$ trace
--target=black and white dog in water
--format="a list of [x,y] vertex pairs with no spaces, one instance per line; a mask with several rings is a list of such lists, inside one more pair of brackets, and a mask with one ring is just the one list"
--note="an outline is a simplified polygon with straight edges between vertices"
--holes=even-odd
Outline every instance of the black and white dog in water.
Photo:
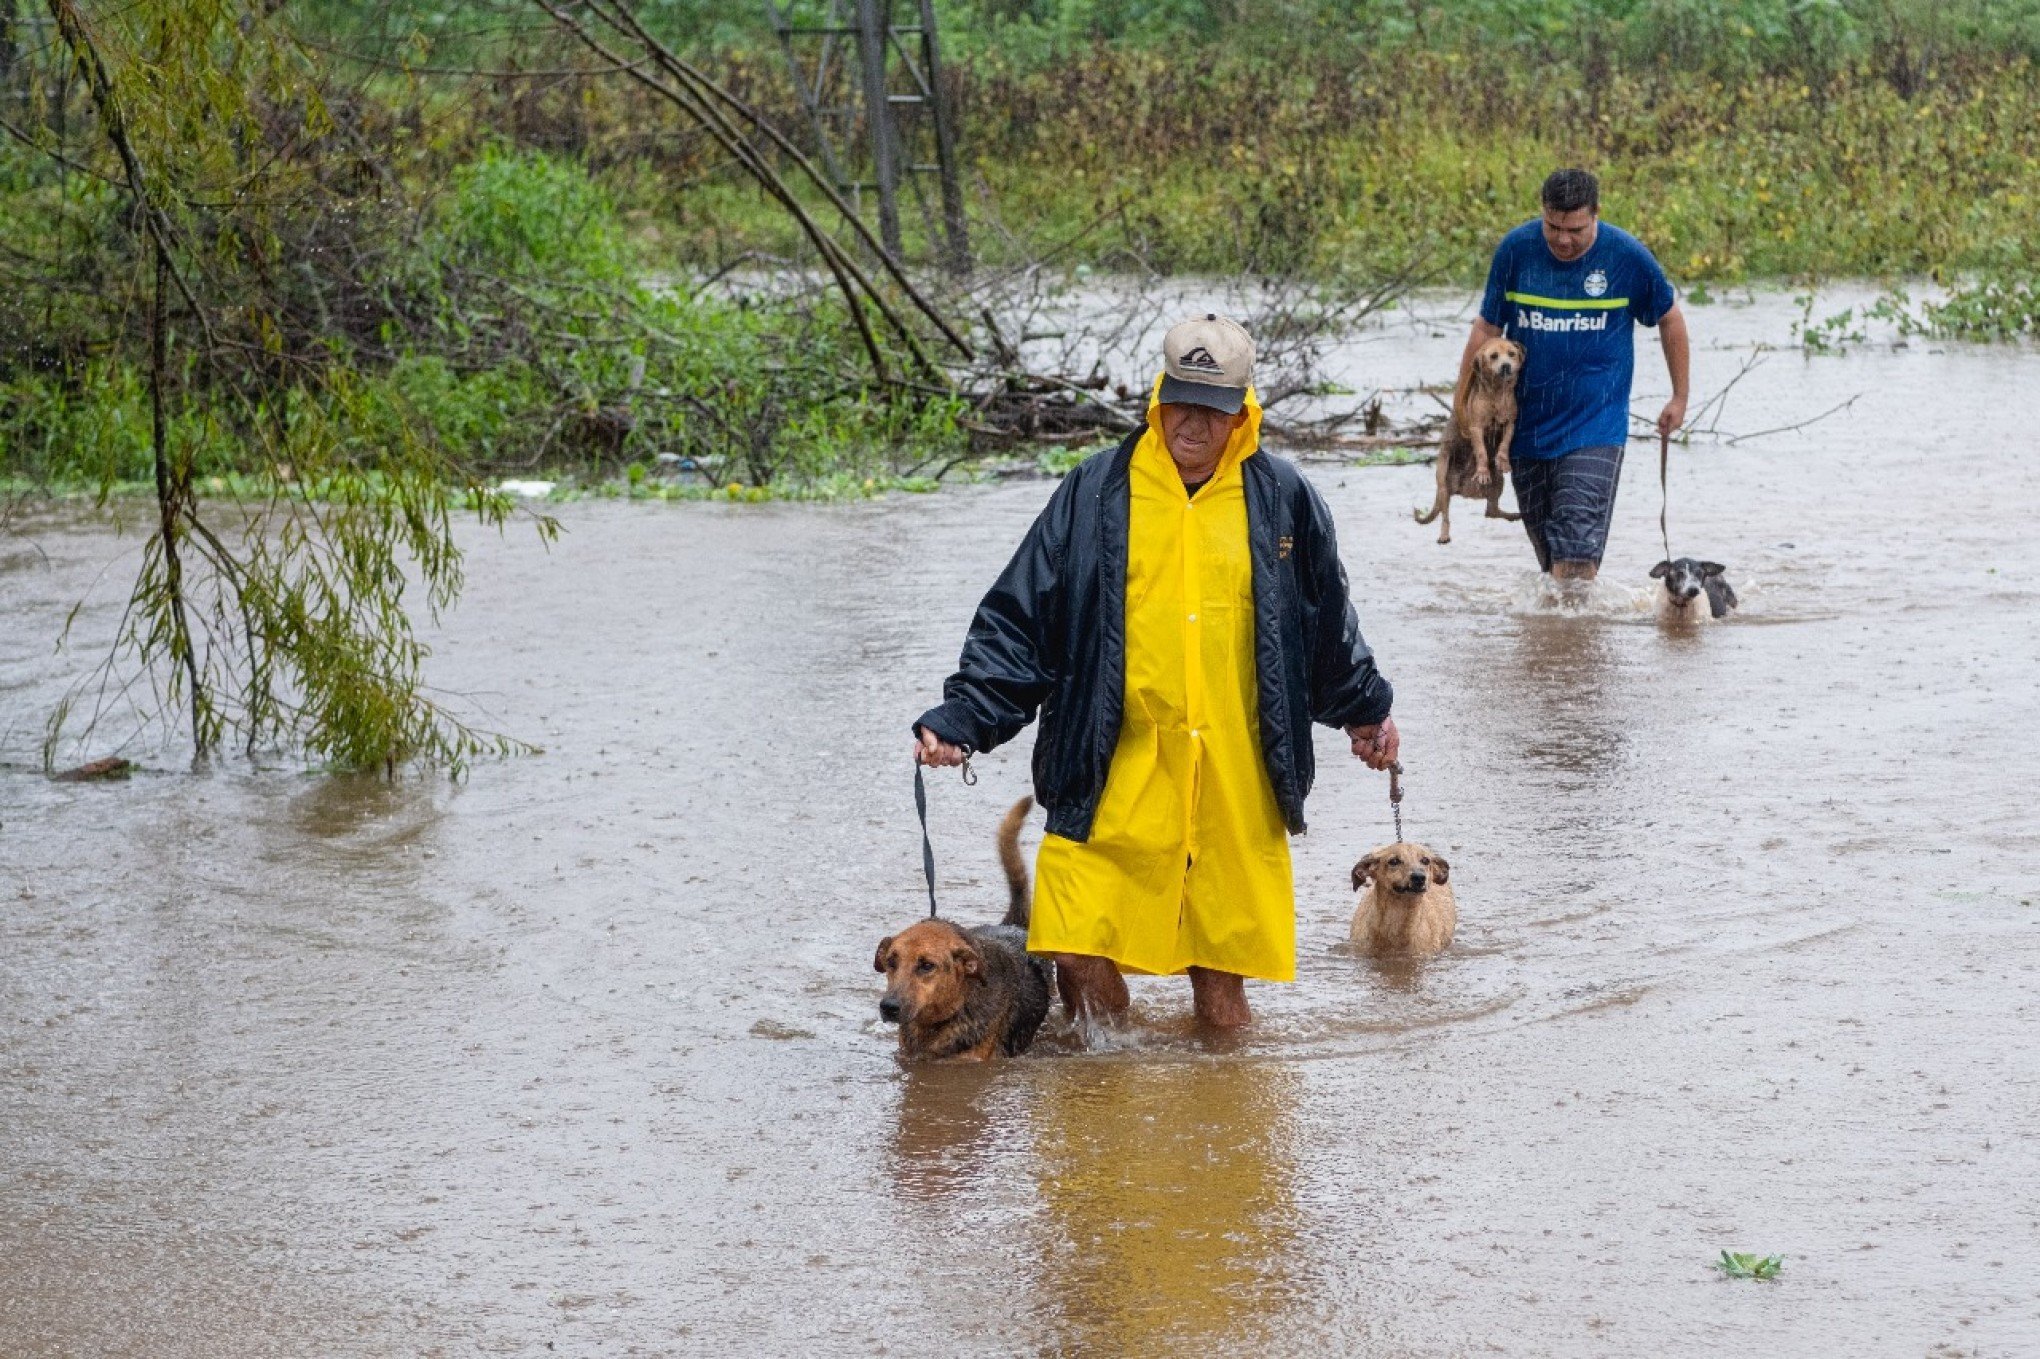
[[1660,562],[1651,569],[1651,578],[1663,581],[1663,589],[1657,600],[1660,616],[1672,621],[1697,621],[1703,617],[1697,601],[1704,594],[1712,619],[1725,618],[1738,604],[1737,595],[1723,577],[1725,567],[1718,563],[1685,558]]

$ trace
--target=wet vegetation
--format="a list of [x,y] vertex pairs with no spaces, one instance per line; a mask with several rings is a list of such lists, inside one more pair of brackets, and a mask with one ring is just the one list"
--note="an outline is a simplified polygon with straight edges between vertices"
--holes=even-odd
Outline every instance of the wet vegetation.
[[[1929,276],[1953,291],[1947,305],[1917,315],[1935,333],[1990,339],[2032,331],[2036,309],[2027,279],[2040,258],[2040,6],[2025,0],[1706,3],[1702,0],[1577,0],[1228,4],[1205,0],[1137,4],[1095,0],[954,0],[946,7],[968,148],[981,181],[979,207],[1005,230],[979,233],[990,248],[1189,273],[1301,270],[1339,278],[1421,254],[1444,279],[1476,284],[1496,236],[1533,212],[1536,183],[1555,164],[1586,163],[1603,175],[1608,216],[1640,232],[1686,286],[1768,279]],[[706,260],[776,238],[737,195],[719,195],[710,177],[682,199],[683,245]],[[732,56],[765,100],[777,76],[776,55],[751,46]]]
[[1712,1267],[1728,1278],[1770,1281],[1778,1279],[1783,1267],[1783,1257],[1774,1255],[1766,1256],[1723,1250]]
[[141,490],[156,502],[142,566],[114,649],[52,718],[45,758],[53,767],[67,744],[125,740],[128,719],[182,723],[195,753],[286,748],[339,768],[451,765],[516,748],[439,705],[424,687],[415,620],[448,607],[464,583],[456,517],[501,528],[519,516],[492,481],[508,469],[581,465],[619,471],[669,448],[702,486],[874,486],[956,447],[955,405],[940,388],[869,398],[873,374],[848,316],[828,295],[754,298],[659,274],[614,197],[581,159],[497,136],[493,115],[409,83],[335,72],[293,13],[224,1],[93,6],[53,0],[40,23],[7,7],[0,81],[10,98],[0,202],[9,224],[0,274],[0,468],[16,500],[44,489]]
[[[156,523],[118,655],[77,697],[83,731],[147,675],[152,711],[181,713],[197,750],[289,746],[339,766],[453,763],[502,746],[422,698],[412,616],[451,604],[463,582],[456,519],[504,527],[520,517],[498,480],[539,474],[638,498],[857,495],[910,486],[1042,432],[1046,398],[1077,441],[1115,427],[1093,377],[1021,373],[1002,301],[896,275],[792,168],[807,134],[760,6],[679,0],[419,4],[0,1],[0,482],[11,497],[132,491],[154,498]],[[2040,1],[1572,0],[1330,3],[1326,0],[946,0],[941,9],[981,262],[1248,275],[1386,303],[1419,281],[1471,281],[1551,164],[1582,161],[1603,171],[1609,216],[1642,232],[1684,283],[1841,275],[1933,276],[1931,301],[1894,290],[1882,315],[1912,333],[2015,339],[2040,330],[2031,270],[2040,254]],[[969,337],[931,360],[946,310]],[[1846,348],[1853,317],[1808,328]],[[909,224],[909,263],[934,264]]]

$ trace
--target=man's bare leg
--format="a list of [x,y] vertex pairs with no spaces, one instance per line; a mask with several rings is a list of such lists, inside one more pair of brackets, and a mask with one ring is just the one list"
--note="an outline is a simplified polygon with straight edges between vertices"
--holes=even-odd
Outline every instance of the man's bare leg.
[[1551,573],[1554,579],[1563,582],[1568,581],[1593,582],[1597,576],[1599,563],[1591,561],[1557,561],[1552,564]]
[[1055,954],[1057,986],[1066,1010],[1072,1019],[1082,1023],[1116,1019],[1129,1008],[1130,998],[1124,978],[1110,959],[1091,955]]
[[1244,990],[1244,979],[1241,975],[1199,967],[1187,968],[1193,992],[1194,1011],[1199,1021],[1214,1028],[1235,1029],[1251,1023],[1252,1018]]

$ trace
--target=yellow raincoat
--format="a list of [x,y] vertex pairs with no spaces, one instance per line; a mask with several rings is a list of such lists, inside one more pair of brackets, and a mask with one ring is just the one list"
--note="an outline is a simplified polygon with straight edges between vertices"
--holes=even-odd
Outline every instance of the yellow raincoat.
[[1147,428],[1132,454],[1127,578],[1124,718],[1090,839],[1084,843],[1049,834],[1040,848],[1029,950],[1107,956],[1131,973],[1175,974],[1193,965],[1268,980],[1293,980],[1295,969],[1294,896],[1286,828],[1267,775],[1259,738],[1254,616],[1247,510],[1241,464],[1257,452],[1262,408],[1250,389],[1244,407],[1248,418],[1232,435],[1211,480],[1190,498],[1162,439],[1156,398],[1151,395]]

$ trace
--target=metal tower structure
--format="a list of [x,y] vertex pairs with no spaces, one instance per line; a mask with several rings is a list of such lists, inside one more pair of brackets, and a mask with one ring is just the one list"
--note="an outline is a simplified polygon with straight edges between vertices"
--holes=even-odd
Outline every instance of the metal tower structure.
[[[960,273],[970,269],[970,251],[957,166],[954,112],[943,97],[934,0],[764,0],[798,95],[810,122],[823,169],[860,213],[875,202],[881,241],[896,260],[902,257],[901,204],[902,188],[919,209],[931,241],[941,240],[947,266]],[[901,10],[908,11],[908,22],[896,22]]]

